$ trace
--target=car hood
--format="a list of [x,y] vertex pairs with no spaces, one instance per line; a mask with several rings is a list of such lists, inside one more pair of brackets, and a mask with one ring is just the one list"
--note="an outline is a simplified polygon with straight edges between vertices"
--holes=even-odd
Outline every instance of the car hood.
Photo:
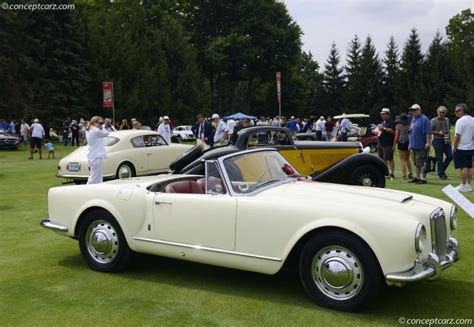
[[345,185],[319,182],[305,182],[300,181],[288,183],[272,188],[260,193],[257,197],[266,198],[272,198],[272,201],[281,201],[288,202],[289,200],[296,201],[311,202],[318,206],[331,206],[336,207],[341,205],[353,207],[356,210],[365,210],[370,211],[371,209],[398,210],[402,212],[413,213],[419,211],[424,213],[433,211],[438,207],[448,208],[452,205],[445,201],[419,194],[387,189]]

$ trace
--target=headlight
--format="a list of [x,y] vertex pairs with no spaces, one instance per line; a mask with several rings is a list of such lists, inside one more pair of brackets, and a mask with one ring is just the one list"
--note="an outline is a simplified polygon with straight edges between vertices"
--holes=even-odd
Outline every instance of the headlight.
[[457,227],[457,208],[454,206],[452,206],[450,214],[450,224],[451,230],[455,230]]
[[417,227],[415,235],[415,247],[416,251],[418,254],[422,253],[425,247],[426,243],[426,229],[424,225],[423,224],[419,224]]

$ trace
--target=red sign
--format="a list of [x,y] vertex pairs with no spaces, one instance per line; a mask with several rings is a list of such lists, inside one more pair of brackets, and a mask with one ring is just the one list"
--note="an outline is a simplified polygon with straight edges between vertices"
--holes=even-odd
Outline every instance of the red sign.
[[102,83],[103,89],[103,108],[114,108],[113,88],[113,82],[104,82]]
[[277,90],[278,103],[281,104],[281,72],[276,72],[276,76]]

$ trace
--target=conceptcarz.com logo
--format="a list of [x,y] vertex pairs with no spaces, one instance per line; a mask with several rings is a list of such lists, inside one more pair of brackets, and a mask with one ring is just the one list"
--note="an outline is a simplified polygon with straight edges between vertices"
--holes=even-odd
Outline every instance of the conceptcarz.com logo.
[[38,11],[61,10],[74,10],[75,8],[75,4],[52,4],[54,3],[48,4],[31,3],[27,4],[8,4],[7,2],[3,2],[0,7],[4,10],[23,11]]

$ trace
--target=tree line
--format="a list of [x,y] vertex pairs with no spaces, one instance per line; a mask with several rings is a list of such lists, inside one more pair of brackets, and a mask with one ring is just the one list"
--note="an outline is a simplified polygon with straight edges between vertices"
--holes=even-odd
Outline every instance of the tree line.
[[439,103],[451,106],[457,102],[474,103],[474,24],[473,13],[468,9],[453,17],[446,28],[447,40],[436,34],[427,52],[423,54],[417,32],[414,28],[401,50],[392,37],[383,56],[379,56],[369,36],[362,42],[356,35],[349,45],[346,62],[342,65],[337,46],[333,44],[327,62],[321,67],[311,54],[301,50],[301,29],[289,14],[284,4],[273,0],[208,1],[204,0],[117,0],[79,0],[67,2],[75,4],[75,10],[59,11],[0,11],[0,116],[9,119],[38,117],[50,125],[58,124],[66,117],[88,117],[98,114],[111,117],[111,112],[102,108],[101,82],[114,81],[116,115],[118,119],[135,117],[144,122],[155,123],[161,115],[169,115],[177,123],[193,122],[197,113],[212,114],[228,114],[240,111],[257,115],[275,116],[277,111],[275,72],[282,71],[282,114],[302,116],[358,112],[375,114],[383,107],[389,107],[396,112],[404,111],[414,101],[433,113]]

